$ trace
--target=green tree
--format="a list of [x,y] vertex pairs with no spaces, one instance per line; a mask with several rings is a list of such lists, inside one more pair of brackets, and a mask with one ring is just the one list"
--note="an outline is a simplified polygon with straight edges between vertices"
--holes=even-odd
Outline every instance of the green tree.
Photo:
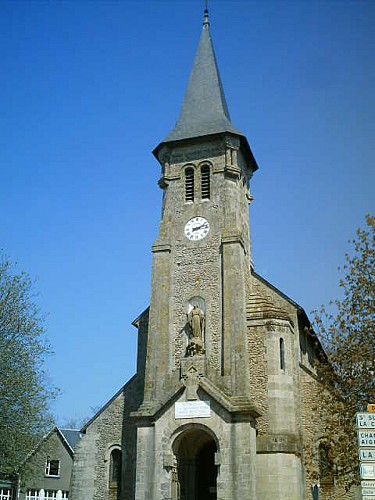
[[52,424],[52,419],[49,410],[50,401],[56,396],[56,390],[51,387],[43,368],[44,360],[51,352],[50,347],[45,337],[43,318],[35,301],[33,282],[27,273],[15,273],[9,260],[1,253],[0,258],[0,474],[9,476],[19,465],[38,440]]
[[341,270],[343,276],[340,282],[343,297],[331,303],[328,310],[324,306],[314,313],[314,321],[327,356],[318,362],[318,371],[323,383],[321,392],[322,400],[321,408],[328,411],[328,417],[324,415],[326,437],[332,444],[332,459],[336,466],[337,473],[347,488],[359,481],[358,449],[355,426],[355,413],[365,411],[368,403],[375,402],[375,337],[374,333],[375,299],[375,217],[366,215],[367,228],[357,230],[356,236],[351,242],[353,250],[345,256],[345,264]]

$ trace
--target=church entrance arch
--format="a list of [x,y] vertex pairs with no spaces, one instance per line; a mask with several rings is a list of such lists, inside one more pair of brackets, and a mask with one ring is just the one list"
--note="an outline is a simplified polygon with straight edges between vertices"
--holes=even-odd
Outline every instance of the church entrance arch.
[[215,464],[215,455],[218,450],[215,440],[210,433],[201,428],[192,427],[187,429],[180,434],[175,440],[172,447],[177,463],[177,470],[174,477],[178,487],[174,488],[176,500],[217,500],[217,467]]

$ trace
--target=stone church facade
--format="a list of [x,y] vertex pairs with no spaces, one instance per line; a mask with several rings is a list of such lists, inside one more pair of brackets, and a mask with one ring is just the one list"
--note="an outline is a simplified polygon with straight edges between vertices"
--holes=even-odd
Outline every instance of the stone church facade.
[[313,361],[321,347],[302,308],[256,273],[253,266],[249,224],[250,180],[258,168],[247,140],[231,123],[214,53],[206,11],[202,32],[177,126],[153,152],[161,166],[160,186],[163,191],[162,212],[158,237],[152,248],[153,258],[150,307],[132,323],[138,330],[138,358],[136,375],[82,428],[83,435],[75,451],[70,500],[300,500],[318,497],[322,499],[354,498],[341,489],[335,478],[334,467],[322,467],[324,439],[323,424],[314,414],[313,408],[320,394]]

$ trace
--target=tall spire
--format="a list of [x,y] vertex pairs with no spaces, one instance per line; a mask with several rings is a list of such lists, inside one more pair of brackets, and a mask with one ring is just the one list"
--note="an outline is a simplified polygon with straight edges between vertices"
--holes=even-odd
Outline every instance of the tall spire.
[[231,123],[228,109],[219,73],[209,28],[208,9],[206,0],[203,27],[188,85],[178,120],[174,128],[164,141],[165,142],[197,137],[224,132],[231,132],[237,134],[242,135]]
[[208,0],[205,0],[205,4],[204,19],[203,25],[204,27],[209,26],[208,9]]

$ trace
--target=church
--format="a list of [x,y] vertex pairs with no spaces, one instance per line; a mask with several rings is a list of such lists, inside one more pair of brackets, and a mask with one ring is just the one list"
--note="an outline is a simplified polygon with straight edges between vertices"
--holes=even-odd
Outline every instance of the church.
[[231,122],[212,42],[207,8],[199,43],[179,117],[174,128],[152,152],[161,166],[162,211],[158,236],[152,247],[153,259],[150,304],[133,322],[138,334],[137,372],[82,429],[82,437],[75,450],[70,500],[292,500],[354,498],[341,489],[328,453],[323,423],[314,415],[313,406],[320,396],[314,361],[322,348],[302,307],[260,276],[254,269],[250,236],[249,209],[252,200],[250,182],[258,167],[247,139]]

